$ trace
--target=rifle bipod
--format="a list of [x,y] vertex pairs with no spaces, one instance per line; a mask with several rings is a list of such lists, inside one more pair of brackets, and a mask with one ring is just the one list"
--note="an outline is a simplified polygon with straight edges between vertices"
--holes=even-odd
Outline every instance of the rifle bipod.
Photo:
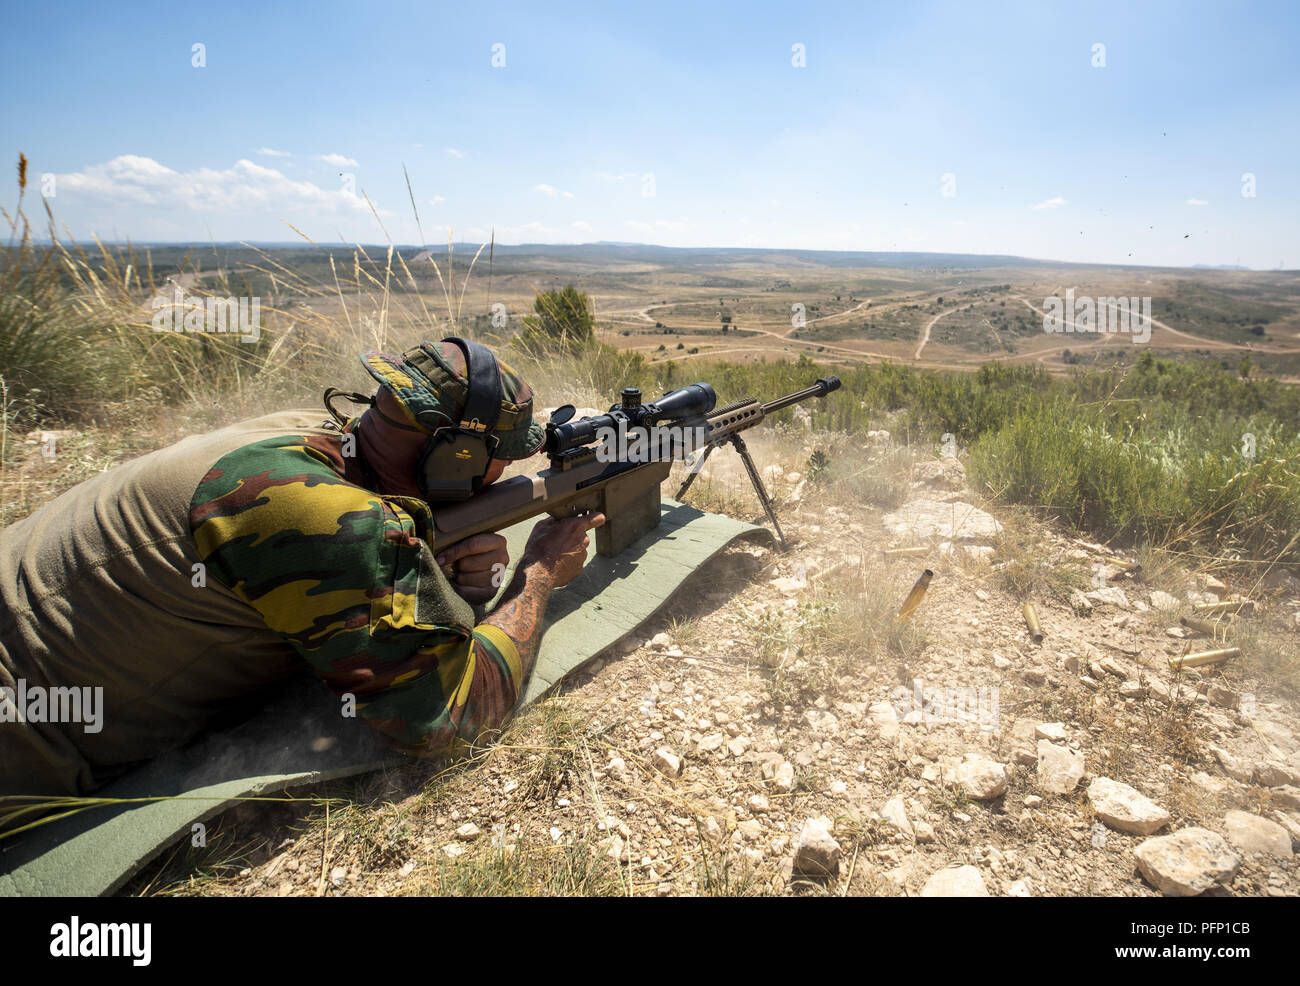
[[782,551],[788,550],[789,546],[784,537],[775,514],[772,500],[767,492],[745,442],[739,434],[733,434],[717,445],[711,444],[707,445],[698,464],[694,466],[676,494],[676,499],[681,501],[707,460],[714,448],[722,444],[731,444],[738,452],[765,512],[775,531],[778,542]]

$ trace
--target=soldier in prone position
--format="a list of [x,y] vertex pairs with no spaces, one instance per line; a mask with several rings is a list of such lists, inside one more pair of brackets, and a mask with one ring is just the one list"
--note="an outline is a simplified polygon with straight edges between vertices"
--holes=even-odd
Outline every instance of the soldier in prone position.
[[[94,790],[132,765],[183,744],[236,711],[247,712],[275,685],[307,663],[339,697],[355,696],[355,712],[406,752],[447,752],[501,725],[510,714],[536,659],[544,609],[553,590],[577,577],[586,559],[587,531],[604,523],[603,514],[539,521],[497,606],[486,613],[510,558],[500,534],[476,534],[433,556],[430,503],[461,500],[499,479],[508,462],[534,455],[542,445],[543,429],[532,420],[532,391],[516,373],[480,345],[452,338],[395,355],[367,354],[361,360],[381,387],[359,418],[336,417],[322,425],[319,412],[278,412],[185,440],[94,477],[0,533],[0,795],[77,795]],[[60,720],[16,700],[71,689],[103,689],[101,728]]]

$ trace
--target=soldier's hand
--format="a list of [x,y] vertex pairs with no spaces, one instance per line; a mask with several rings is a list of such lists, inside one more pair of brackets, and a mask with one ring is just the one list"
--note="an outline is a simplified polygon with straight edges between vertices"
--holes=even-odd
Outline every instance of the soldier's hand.
[[553,578],[557,587],[566,585],[579,575],[586,560],[590,540],[586,532],[605,524],[605,515],[600,512],[561,519],[545,518],[535,525],[525,549],[524,562],[532,561],[546,568]]
[[491,600],[503,585],[509,557],[506,539],[497,533],[482,533],[470,537],[444,548],[435,558],[459,595],[474,606]]

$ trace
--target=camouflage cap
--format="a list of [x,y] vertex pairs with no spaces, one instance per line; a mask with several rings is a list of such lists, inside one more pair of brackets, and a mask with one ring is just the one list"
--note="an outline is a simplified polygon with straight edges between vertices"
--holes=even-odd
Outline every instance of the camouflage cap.
[[[428,425],[430,419],[441,422],[440,426],[458,421],[465,406],[468,389],[464,354],[455,343],[443,341],[436,344],[427,342],[400,355],[377,353],[364,353],[360,359],[367,371],[382,385],[388,388],[406,412],[411,424],[430,435],[436,429]],[[526,458],[540,450],[545,436],[544,428],[533,420],[533,396],[530,386],[498,356],[502,396],[501,415],[492,433],[499,441],[494,457],[509,460]]]

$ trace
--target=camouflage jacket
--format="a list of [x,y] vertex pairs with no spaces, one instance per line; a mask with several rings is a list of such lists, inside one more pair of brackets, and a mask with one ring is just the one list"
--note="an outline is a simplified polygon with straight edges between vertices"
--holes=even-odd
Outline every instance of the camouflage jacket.
[[188,520],[198,554],[212,576],[258,612],[268,627],[286,641],[344,701],[354,695],[356,713],[409,752],[441,752],[459,747],[506,719],[522,687],[523,667],[514,642],[456,594],[435,561],[425,535],[433,528],[429,507],[419,499],[377,494],[361,486],[359,461],[343,457],[343,437],[315,434],[265,439],[233,450],[214,463],[194,492]]

